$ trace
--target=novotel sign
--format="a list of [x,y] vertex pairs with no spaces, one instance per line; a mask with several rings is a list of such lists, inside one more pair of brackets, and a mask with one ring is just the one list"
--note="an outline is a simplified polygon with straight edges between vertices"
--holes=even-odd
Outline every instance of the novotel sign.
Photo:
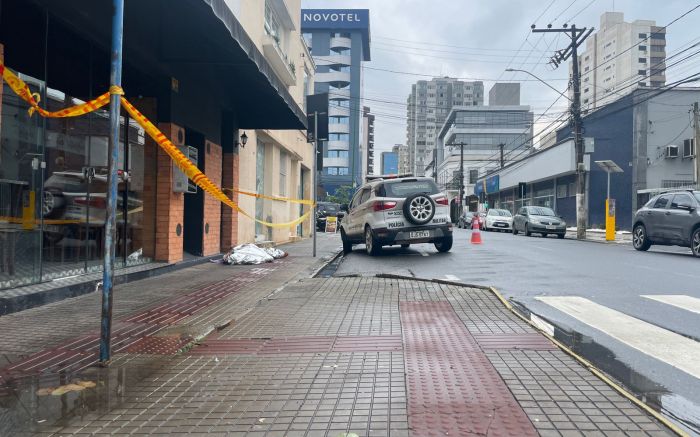
[[364,28],[368,28],[369,24],[369,10],[365,9],[304,9],[302,12],[302,28],[317,28],[321,29],[352,28],[357,29]]

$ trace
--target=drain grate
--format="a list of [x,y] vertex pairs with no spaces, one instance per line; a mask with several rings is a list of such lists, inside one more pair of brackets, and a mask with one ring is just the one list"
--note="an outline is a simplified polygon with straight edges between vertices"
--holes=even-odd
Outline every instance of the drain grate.
[[407,380],[408,419],[412,435],[423,437],[453,435],[500,435],[537,436],[534,427],[480,347],[454,311],[449,302],[401,302],[399,308],[405,349],[404,357]]
[[473,334],[475,339],[483,350],[554,350],[558,349],[551,341],[542,335],[537,333],[530,334]]

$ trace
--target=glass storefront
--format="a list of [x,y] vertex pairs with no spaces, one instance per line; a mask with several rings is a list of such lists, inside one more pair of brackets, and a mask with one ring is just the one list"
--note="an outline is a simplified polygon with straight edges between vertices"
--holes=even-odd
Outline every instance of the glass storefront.
[[[2,85],[0,117],[0,290],[29,284],[101,271],[103,258],[104,224],[106,213],[108,139],[109,120],[106,108],[77,118],[46,118],[28,113],[29,106],[3,81]],[[155,207],[152,201],[145,206],[145,195],[156,168],[155,159],[145,149],[155,145],[146,142],[144,131],[135,121],[121,117],[121,127],[116,245],[117,251],[116,268],[150,262],[153,258]],[[40,69],[15,54],[23,48],[5,44],[4,51],[8,65],[41,98],[40,105],[51,111],[82,103],[103,92],[94,83],[104,83],[104,78],[94,79],[91,67],[81,71],[78,67],[93,65],[91,45],[51,22],[48,16],[45,32],[53,25]],[[70,65],[71,55],[90,59],[76,65]],[[69,43],[64,40],[69,39],[73,53],[61,53]],[[50,78],[48,82],[38,77],[42,71]],[[22,71],[22,64],[28,64],[31,74]],[[51,65],[56,62],[61,62],[72,67]],[[8,53],[15,53],[14,59],[8,59]],[[55,76],[57,85],[51,86]],[[45,72],[58,71],[52,75]]]

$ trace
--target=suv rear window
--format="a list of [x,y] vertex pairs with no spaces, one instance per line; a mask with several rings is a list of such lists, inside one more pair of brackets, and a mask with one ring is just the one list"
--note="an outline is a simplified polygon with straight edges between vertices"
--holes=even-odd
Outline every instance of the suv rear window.
[[437,185],[431,180],[413,180],[409,179],[407,180],[395,181],[382,184],[378,189],[378,196],[383,197],[393,197],[404,198],[410,195],[418,193],[422,193],[430,195],[438,194],[439,192]]

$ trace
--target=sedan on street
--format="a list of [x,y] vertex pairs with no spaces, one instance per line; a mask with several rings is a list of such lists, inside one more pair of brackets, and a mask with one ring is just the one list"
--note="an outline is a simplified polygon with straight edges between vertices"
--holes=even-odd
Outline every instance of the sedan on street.
[[485,218],[485,222],[483,227],[484,231],[492,231],[496,230],[501,231],[508,231],[512,230],[513,217],[509,210],[501,209],[495,209],[491,208],[487,213]]
[[542,237],[546,237],[550,234],[557,235],[558,238],[563,239],[566,233],[566,222],[560,217],[550,208],[538,206],[526,206],[519,209],[513,220],[513,234],[516,235],[522,231],[527,237],[534,233],[539,233]]

